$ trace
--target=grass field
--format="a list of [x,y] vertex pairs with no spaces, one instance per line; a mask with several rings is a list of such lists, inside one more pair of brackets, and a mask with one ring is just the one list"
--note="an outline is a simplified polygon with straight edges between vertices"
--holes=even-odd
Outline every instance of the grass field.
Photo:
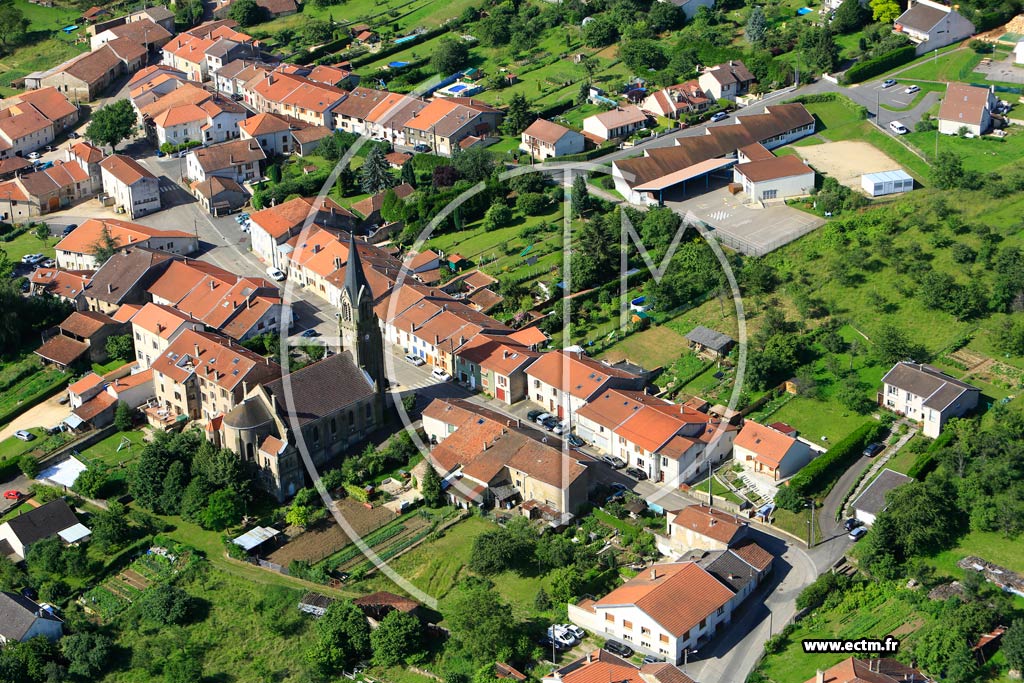
[[119,667],[98,680],[108,683],[134,683],[159,679],[159,669],[169,652],[185,650],[202,661],[204,680],[273,680],[285,683],[311,680],[312,675],[303,657],[315,619],[299,612],[296,606],[303,590],[261,585],[220,570],[216,566],[203,563],[203,569],[177,585],[200,600],[206,619],[176,628],[172,631],[128,628],[123,631],[121,643],[131,647],[136,659],[131,667]]
[[[449,528],[441,538],[427,542],[389,563],[393,569],[421,590],[438,599],[443,599],[461,579],[472,574],[468,567],[474,540],[483,533],[497,528],[494,522],[475,515],[469,517]],[[509,603],[516,618],[522,619],[538,617],[534,602],[539,587],[548,587],[546,576],[540,575],[521,575],[510,571],[490,577],[502,599]],[[381,590],[402,592],[386,577],[377,573],[349,587],[362,592]]]
[[1003,139],[987,136],[976,138],[964,138],[954,135],[942,135],[935,132],[911,133],[904,137],[930,158],[934,157],[937,140],[939,153],[952,152],[963,158],[964,169],[984,172],[1004,172],[1016,169],[1024,155],[1024,132],[1018,127],[1011,127]]
[[669,327],[658,325],[628,336],[606,350],[601,357],[612,362],[627,359],[649,369],[669,366],[679,358],[680,352],[686,349],[686,341],[681,334]]
[[1019,544],[999,533],[973,531],[961,538],[957,546],[926,560],[927,564],[934,566],[938,574],[959,578],[964,572],[957,567],[957,561],[968,555],[975,555],[1016,572],[1024,572],[1024,557],[1021,553]]

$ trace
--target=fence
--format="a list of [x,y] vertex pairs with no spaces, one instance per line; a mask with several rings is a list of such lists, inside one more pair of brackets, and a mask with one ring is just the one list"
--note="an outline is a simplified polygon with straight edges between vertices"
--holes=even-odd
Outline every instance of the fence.
[[759,257],[763,256],[816,230],[820,225],[815,223],[811,223],[801,226],[783,237],[767,242],[756,243],[750,240],[734,235],[720,232],[712,226],[709,226],[701,221],[697,221],[709,229],[709,234],[722,244],[745,255]]
[[287,568],[281,565],[273,563],[263,559],[258,559],[255,563],[262,568],[274,571],[284,575],[289,575]]

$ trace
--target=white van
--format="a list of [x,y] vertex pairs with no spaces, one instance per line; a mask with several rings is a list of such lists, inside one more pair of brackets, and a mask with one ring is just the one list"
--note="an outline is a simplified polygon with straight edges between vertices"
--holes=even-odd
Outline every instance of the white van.
[[909,133],[909,129],[903,125],[900,121],[892,121],[889,125],[890,129],[893,133],[897,135],[901,135]]

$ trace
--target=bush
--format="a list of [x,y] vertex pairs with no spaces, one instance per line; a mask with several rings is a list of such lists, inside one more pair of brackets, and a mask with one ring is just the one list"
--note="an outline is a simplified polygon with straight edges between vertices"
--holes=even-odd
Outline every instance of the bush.
[[17,462],[19,468],[24,475],[30,479],[35,478],[39,471],[39,464],[35,457],[27,454],[19,457]]
[[796,607],[801,610],[812,610],[822,605],[831,593],[843,591],[849,586],[850,580],[848,576],[827,572],[820,576],[800,593],[796,600]]
[[912,61],[916,56],[915,45],[908,45],[886,53],[877,57],[856,64],[846,71],[843,77],[844,84],[859,83],[897,67]]

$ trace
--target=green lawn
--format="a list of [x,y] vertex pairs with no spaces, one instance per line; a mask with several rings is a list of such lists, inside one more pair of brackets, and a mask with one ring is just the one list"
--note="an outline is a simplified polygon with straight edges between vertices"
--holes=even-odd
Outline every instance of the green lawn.
[[8,257],[11,261],[19,261],[25,254],[41,253],[51,258],[55,258],[55,246],[58,241],[56,238],[50,237],[44,242],[40,240],[29,231],[17,237],[13,240],[9,242],[0,242],[0,249],[7,253]]
[[[630,335],[608,348],[600,357],[614,361],[628,359],[648,369],[667,367],[679,359],[681,350],[686,350],[686,342],[683,336],[671,328],[663,325],[654,325],[647,329]],[[685,354],[694,358],[691,354]]]
[[[131,461],[141,453],[141,447],[143,443],[143,433],[139,431],[132,431],[128,432],[118,432],[82,451],[79,459],[88,464],[97,461],[111,467],[116,467],[121,463],[125,463]],[[131,447],[125,446],[120,451],[116,450],[126,437],[132,443]]]
[[[716,477],[712,477],[711,486],[712,495],[716,497],[720,497],[737,504],[742,504],[744,501],[727,487]],[[690,488],[696,491],[707,493],[709,480],[705,479],[700,482],[693,484]]]
[[972,72],[984,56],[969,49],[964,49],[937,55],[932,55],[916,64],[913,68],[902,72],[898,75],[898,80],[918,80],[947,82],[952,81],[967,81],[972,80]]
[[[771,421],[782,421],[794,427],[807,439],[827,449],[829,445],[838,441],[864,423],[867,418],[863,415],[852,412],[836,402],[812,399],[798,396],[788,402],[770,417]],[[821,440],[824,435],[828,440]]]

